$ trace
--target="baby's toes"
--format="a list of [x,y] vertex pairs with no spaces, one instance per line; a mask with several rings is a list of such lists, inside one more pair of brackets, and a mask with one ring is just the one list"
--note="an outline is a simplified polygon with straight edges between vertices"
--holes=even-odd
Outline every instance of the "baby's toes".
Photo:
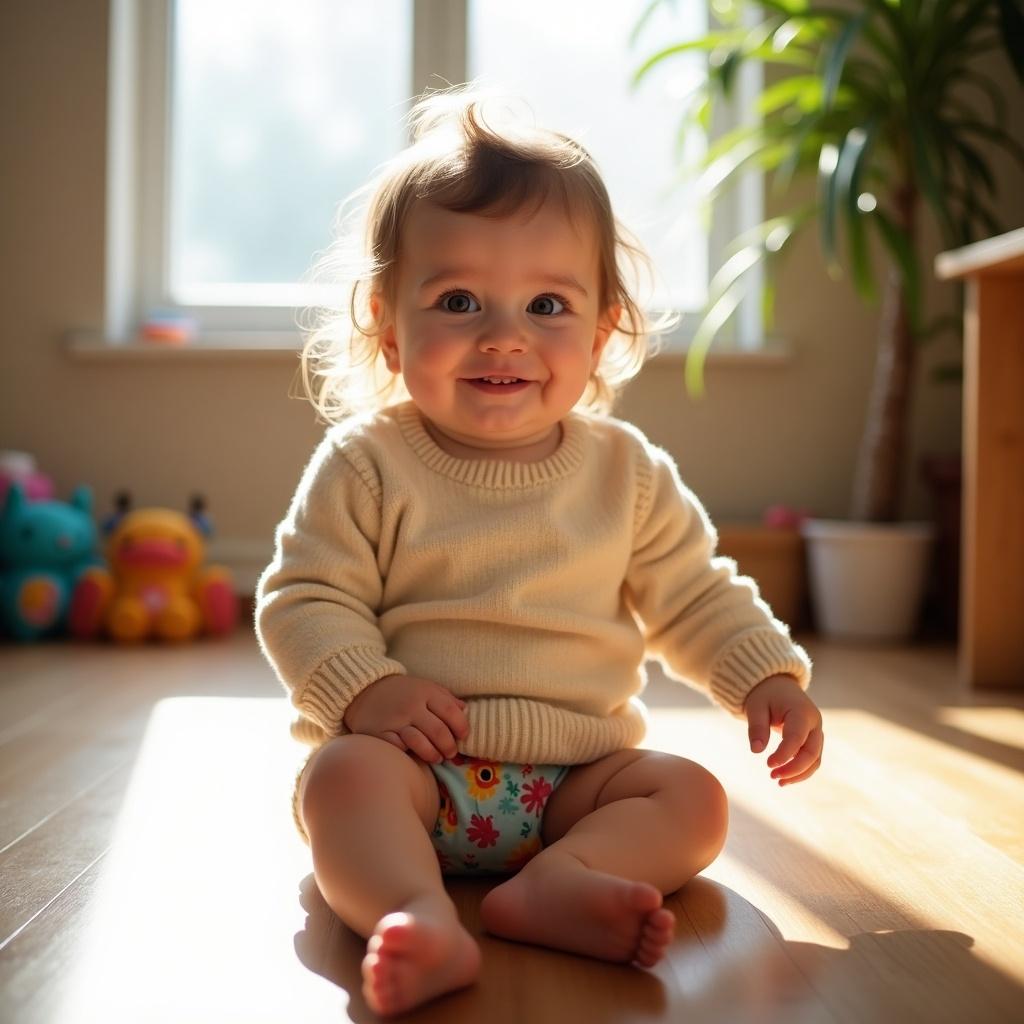
[[664,908],[660,908],[651,913],[645,921],[634,961],[641,966],[648,967],[652,966],[661,960],[674,934],[675,918],[671,911]]
[[670,937],[674,931],[676,922],[675,914],[670,910],[664,907],[660,907],[649,915],[646,922],[645,930],[652,930],[661,933],[665,933]]
[[420,944],[419,932],[412,925],[412,917],[404,912],[395,912],[385,916],[378,925],[368,941],[367,948],[368,952],[383,954],[386,957],[399,956],[417,948]]
[[397,934],[398,929],[390,929],[387,937],[379,933],[371,936],[367,946],[368,951],[362,962],[363,991],[369,1005],[377,1014],[390,1014],[405,1001],[406,976],[408,969],[404,935]]
[[376,952],[366,954],[362,962],[363,990],[368,1003],[375,1012],[380,1013],[385,1012],[395,1001],[396,994],[389,963]]

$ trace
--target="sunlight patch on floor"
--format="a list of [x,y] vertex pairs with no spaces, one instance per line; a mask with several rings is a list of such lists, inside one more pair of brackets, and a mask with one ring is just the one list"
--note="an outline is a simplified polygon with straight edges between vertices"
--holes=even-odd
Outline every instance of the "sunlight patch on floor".
[[775,885],[750,863],[725,852],[701,875],[750,898],[756,894],[758,905],[771,907],[770,919],[786,941],[808,942],[838,950],[845,950],[850,946],[847,938],[812,911],[805,901]]
[[[247,1022],[288,1020],[296,1004],[306,1013],[319,1003],[338,1020],[345,1020],[346,993],[301,966],[292,947],[295,934],[303,930],[306,916],[298,901],[298,884],[311,870],[309,853],[290,825],[290,792],[300,750],[288,736],[288,708],[283,700],[183,698],[159,702],[150,719],[80,945],[59,1021]],[[281,828],[267,827],[267,820],[280,817]]]
[[1024,751],[1024,710],[1011,707],[989,707],[940,707],[935,710],[935,720],[941,724],[953,727],[965,733],[1019,750]]
[[[1012,853],[1020,846],[1024,793],[1019,773],[988,755],[957,748],[945,740],[860,710],[829,709],[825,715],[826,744],[822,767],[807,781],[780,789],[769,777],[763,756],[750,755],[744,724],[696,711],[660,711],[652,723],[649,744],[695,759],[717,775],[729,795],[732,819],[726,853],[704,874],[734,889],[762,910],[789,940],[793,938],[820,898],[823,910],[842,901],[857,907],[856,922],[851,919],[849,935],[907,929],[964,933],[972,937],[973,955],[1015,978],[1024,955],[1024,872]],[[995,926],[985,910],[993,878],[1004,878],[1003,926]],[[1005,933],[1006,914],[1022,923],[1016,936]],[[780,879],[791,879],[795,898],[780,892]],[[998,812],[977,796],[999,794]],[[744,863],[733,873],[725,854],[739,856]],[[839,917],[831,919],[832,928],[846,929]],[[798,896],[808,892],[809,911]],[[842,827],[837,829],[837,808],[841,808]],[[769,751],[778,745],[775,733]]]

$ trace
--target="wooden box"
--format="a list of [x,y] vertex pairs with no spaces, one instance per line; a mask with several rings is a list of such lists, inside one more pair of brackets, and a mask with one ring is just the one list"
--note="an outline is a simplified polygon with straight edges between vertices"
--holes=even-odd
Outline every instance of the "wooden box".
[[753,578],[757,584],[762,598],[770,605],[775,616],[793,629],[801,628],[805,624],[806,612],[807,577],[804,541],[796,528],[767,527],[759,524],[718,524],[719,541],[718,554],[734,559],[741,574]]

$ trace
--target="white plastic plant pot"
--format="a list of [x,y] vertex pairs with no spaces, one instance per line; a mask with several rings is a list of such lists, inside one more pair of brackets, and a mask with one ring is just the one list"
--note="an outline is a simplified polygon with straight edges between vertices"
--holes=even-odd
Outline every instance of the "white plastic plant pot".
[[848,521],[809,519],[803,523],[802,532],[807,544],[811,596],[818,630],[827,637],[860,641],[896,642],[909,639],[916,632],[922,605],[934,528],[928,523],[873,524]]

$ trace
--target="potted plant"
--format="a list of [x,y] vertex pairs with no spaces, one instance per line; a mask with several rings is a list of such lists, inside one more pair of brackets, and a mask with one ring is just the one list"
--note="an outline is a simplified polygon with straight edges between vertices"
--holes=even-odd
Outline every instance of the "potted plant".
[[[803,528],[809,544],[812,594],[820,626],[826,634],[894,639],[909,634],[916,622],[931,527],[898,522],[906,459],[910,396],[918,344],[959,322],[948,316],[925,322],[921,296],[920,224],[924,212],[935,218],[948,249],[1003,230],[991,206],[997,188],[988,153],[1001,146],[1024,165],[1024,148],[1004,131],[1007,101],[979,65],[989,55],[1005,53],[1018,77],[1024,82],[1024,23],[1019,0],[865,0],[857,4],[825,0],[716,0],[712,7],[720,25],[704,37],[663,46],[636,71],[635,83],[661,63],[698,50],[708,54],[708,75],[686,106],[683,123],[709,128],[713,103],[731,96],[742,63],[761,60],[770,71],[756,102],[756,118],[712,142],[703,158],[703,184],[710,199],[750,166],[761,167],[781,202],[800,178],[817,177],[816,198],[768,220],[738,238],[711,283],[708,305],[687,356],[686,381],[691,394],[701,392],[703,362],[714,336],[737,306],[752,267],[763,261],[769,273],[765,309],[771,311],[771,267],[799,230],[816,222],[828,271],[834,278],[848,270],[859,295],[868,303],[877,300],[872,239],[887,256],[875,371],[853,487],[849,522],[808,520]],[[634,40],[648,15],[665,0],[654,0],[637,26]],[[885,608],[882,601],[896,596],[900,607]]]

